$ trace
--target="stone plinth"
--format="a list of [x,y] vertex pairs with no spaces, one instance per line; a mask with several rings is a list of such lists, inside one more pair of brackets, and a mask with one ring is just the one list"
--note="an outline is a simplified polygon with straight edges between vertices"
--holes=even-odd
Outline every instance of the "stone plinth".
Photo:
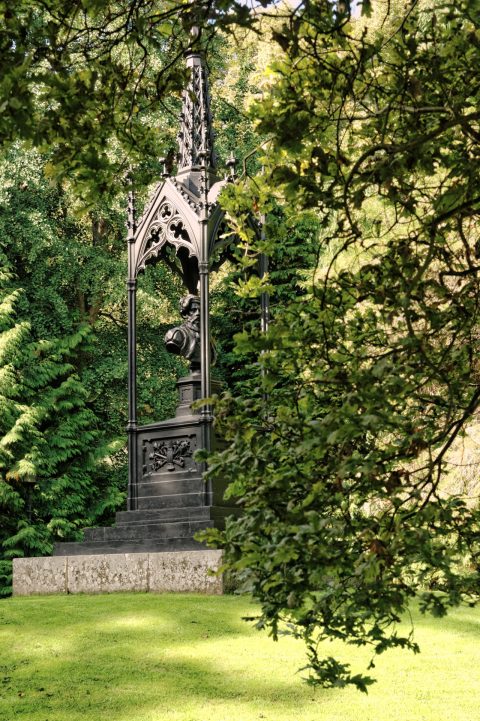
[[67,593],[106,593],[131,591],[146,592],[195,592],[213,595],[222,594],[224,589],[223,576],[211,574],[220,567],[222,560],[222,552],[217,550],[199,550],[150,553],[136,553],[63,556],[59,557],[20,558],[13,561],[13,594],[17,596],[40,595]]

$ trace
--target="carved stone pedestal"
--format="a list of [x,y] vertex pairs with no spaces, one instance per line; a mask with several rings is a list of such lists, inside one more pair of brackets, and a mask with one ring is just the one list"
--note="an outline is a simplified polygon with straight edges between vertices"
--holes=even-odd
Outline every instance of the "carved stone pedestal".
[[191,409],[191,404],[200,398],[200,378],[197,372],[178,381],[179,403],[175,418],[138,428],[135,432],[138,462],[136,483],[130,491],[132,510],[117,512],[115,526],[85,529],[83,542],[57,543],[54,550],[54,556],[99,554],[142,553],[203,549],[204,545],[193,539],[198,531],[211,527],[223,527],[226,515],[238,514],[238,508],[226,504],[223,498],[227,483],[210,486],[204,481],[201,467],[194,459],[195,450],[204,447],[206,427],[200,413]]

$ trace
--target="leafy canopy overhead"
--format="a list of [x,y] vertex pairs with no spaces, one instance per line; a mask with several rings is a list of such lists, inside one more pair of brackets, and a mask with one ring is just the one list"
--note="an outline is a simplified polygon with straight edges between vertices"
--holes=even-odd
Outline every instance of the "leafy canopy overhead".
[[108,191],[117,179],[119,170],[126,171],[131,163],[142,165],[148,180],[159,154],[166,153],[165,132],[169,124],[171,97],[178,96],[187,81],[182,56],[192,42],[191,27],[198,24],[202,29],[202,44],[208,45],[219,28],[229,30],[236,20],[248,25],[252,21],[248,6],[235,0],[203,0],[192,2],[178,2],[170,0],[78,0],[74,2],[20,0],[13,5],[9,1],[0,3],[0,64],[3,70],[0,85],[0,146],[20,138],[51,156],[47,171],[53,177],[73,176],[92,202],[96,194]]
[[[441,616],[452,605],[478,600],[480,548],[478,497],[469,499],[449,483],[452,451],[477,421],[480,398],[479,337],[480,279],[478,218],[480,211],[480,84],[472,69],[480,62],[480,15],[477,1],[406,1],[394,3],[371,2],[369,16],[352,21],[347,3],[307,2],[274,32],[280,49],[262,99],[251,110],[259,120],[258,130],[270,138],[263,174],[228,190],[227,206],[244,244],[244,265],[256,262],[259,252],[276,253],[276,236],[268,221],[265,242],[245,233],[244,219],[252,207],[268,214],[274,202],[283,203],[290,213],[316,212],[321,227],[317,260],[304,295],[277,309],[267,335],[245,331],[237,337],[238,353],[254,352],[261,372],[257,389],[244,397],[226,397],[217,407],[217,421],[229,443],[226,451],[211,459],[210,475],[235,479],[230,489],[245,513],[216,538],[224,545],[228,565],[237,570],[262,607],[260,622],[276,634],[285,620],[308,645],[311,682],[337,686],[352,683],[364,691],[373,680],[332,658],[319,656],[318,640],[335,637],[371,648],[374,656],[395,645],[418,650],[413,637],[398,634],[397,623],[413,597],[419,598],[422,610]],[[259,282],[249,284],[253,293],[263,290]]]

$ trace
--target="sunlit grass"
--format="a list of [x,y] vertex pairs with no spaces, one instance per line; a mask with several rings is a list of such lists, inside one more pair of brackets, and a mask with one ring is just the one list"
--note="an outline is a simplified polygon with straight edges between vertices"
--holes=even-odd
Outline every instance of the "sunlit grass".
[[[240,619],[256,610],[246,599],[224,596],[117,594],[109,596],[86,596],[11,598],[0,603],[0,721],[234,721],[474,721],[477,717],[480,692],[480,610],[460,609],[445,619],[435,620],[414,615],[417,639],[423,650],[419,656],[398,650],[379,657],[375,671],[378,681],[367,697],[354,690],[311,690],[296,671],[305,663],[301,643],[283,637],[277,644]],[[368,651],[328,644],[326,651],[350,660],[357,671],[364,671],[370,657]]]

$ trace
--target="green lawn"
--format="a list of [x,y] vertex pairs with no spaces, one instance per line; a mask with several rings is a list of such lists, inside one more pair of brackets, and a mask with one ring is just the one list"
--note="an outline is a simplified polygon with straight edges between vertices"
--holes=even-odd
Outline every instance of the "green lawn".
[[[36,597],[8,599],[0,602],[0,721],[229,721],[455,721],[474,721],[480,717],[480,611],[462,609],[439,621],[415,615],[416,637],[422,648],[420,656],[398,650],[379,657],[375,671],[379,680],[366,696],[354,690],[311,690],[295,671],[304,663],[302,644],[286,638],[276,643],[241,620],[242,615],[254,613],[254,607],[243,598],[178,595],[119,594],[99,596]],[[350,657],[357,670],[364,670],[369,659],[368,652],[328,644],[327,653],[339,651],[344,659]]]

